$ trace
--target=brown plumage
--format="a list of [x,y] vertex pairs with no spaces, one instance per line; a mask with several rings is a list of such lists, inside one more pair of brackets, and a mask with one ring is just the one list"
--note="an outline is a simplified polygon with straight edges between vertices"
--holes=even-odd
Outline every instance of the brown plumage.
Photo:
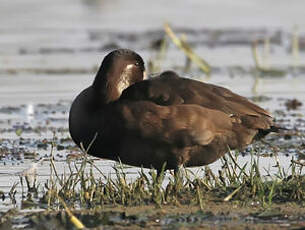
[[71,135],[76,144],[80,146],[81,141],[87,147],[97,133],[96,138],[89,150],[89,154],[99,157],[115,160],[120,159],[123,163],[141,167],[160,169],[166,161],[166,169],[176,169],[179,165],[192,166],[199,166],[211,163],[224,155],[229,149],[241,149],[248,145],[255,139],[259,139],[273,130],[273,119],[268,112],[244,98],[225,88],[214,85],[180,77],[172,71],[165,72],[150,80],[143,80],[144,63],[141,57],[133,51],[120,49],[112,52],[105,57],[94,81],[93,85],[84,90],[74,101],[70,110],[69,127]]

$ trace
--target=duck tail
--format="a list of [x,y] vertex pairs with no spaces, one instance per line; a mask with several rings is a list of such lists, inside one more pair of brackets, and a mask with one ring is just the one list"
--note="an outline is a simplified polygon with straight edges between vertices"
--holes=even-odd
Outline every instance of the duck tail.
[[285,130],[288,131],[292,129],[290,129],[276,125],[274,125],[270,127],[271,128],[266,130],[266,131],[273,132],[282,132],[280,131]]
[[292,129],[290,129],[276,125],[274,125],[272,126],[268,129],[259,129],[259,131],[256,136],[255,139],[259,139],[263,138],[267,135],[272,132],[279,133],[281,133],[283,131],[288,131]]

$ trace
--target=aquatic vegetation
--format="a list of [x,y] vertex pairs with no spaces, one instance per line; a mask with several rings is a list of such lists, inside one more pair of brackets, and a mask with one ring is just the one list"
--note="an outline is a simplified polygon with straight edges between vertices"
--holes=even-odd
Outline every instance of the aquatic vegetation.
[[[67,172],[61,177],[56,168],[52,157],[56,147],[53,141],[51,156],[49,160],[51,172],[49,180],[43,184],[36,184],[36,194],[30,186],[26,198],[23,202],[24,208],[37,206],[46,209],[46,212],[32,213],[26,215],[30,226],[47,229],[51,225],[55,225],[61,228],[72,228],[81,229],[85,227],[109,226],[126,223],[130,226],[161,226],[165,225],[180,226],[195,226],[212,223],[221,220],[226,224],[237,221],[241,224],[246,224],[242,217],[246,214],[248,219],[260,221],[276,218],[285,219],[285,215],[277,207],[282,204],[286,207],[295,206],[296,215],[304,209],[305,195],[305,179],[303,163],[292,158],[289,171],[285,171],[280,165],[276,164],[277,170],[275,174],[260,172],[259,165],[262,158],[252,152],[250,161],[242,165],[237,165],[238,152],[231,152],[222,158],[222,167],[216,174],[208,166],[202,169],[204,173],[198,175],[191,170],[183,168],[176,174],[163,172],[158,176],[155,170],[151,169],[148,173],[142,169],[138,173],[137,179],[129,180],[124,167],[121,163],[114,166],[115,175],[106,174],[97,168],[92,158],[87,155],[84,149],[78,160],[67,159]],[[223,212],[234,207],[239,207],[241,213],[237,219]],[[8,213],[2,213],[0,225],[9,221],[12,215]],[[16,192],[16,184],[11,188],[10,197],[11,201],[16,203],[14,196]],[[295,216],[290,218],[299,218]]]
[[[63,201],[68,207],[79,208],[88,208],[92,209],[109,205],[137,206],[142,205],[155,205],[159,207],[166,205],[194,205],[204,209],[205,202],[212,200],[217,200],[225,202],[231,202],[236,201],[245,204],[256,202],[265,207],[274,203],[278,203],[290,201],[299,202],[305,202],[305,186],[304,165],[299,163],[292,158],[289,172],[284,171],[280,165],[276,165],[279,171],[275,175],[263,176],[259,169],[260,156],[251,155],[251,161],[241,166],[237,164],[237,160],[238,154],[231,153],[222,158],[222,167],[217,174],[207,167],[204,168],[204,176],[197,175],[188,169],[182,169],[175,175],[167,175],[169,181],[165,181],[165,173],[161,173],[158,178],[156,171],[152,169],[148,174],[141,170],[138,172],[139,176],[133,180],[127,179],[122,163],[114,167],[115,175],[112,176],[104,174],[100,169],[95,166],[94,162],[84,151],[79,161],[67,161],[67,165],[68,171],[62,177],[58,175],[52,156],[50,159],[50,178],[44,185],[39,185],[37,189],[40,190],[39,203],[43,204],[49,209],[57,209],[63,207]],[[13,197],[15,187],[13,186],[10,193],[12,202],[16,202]],[[51,149],[56,149],[54,145]]]

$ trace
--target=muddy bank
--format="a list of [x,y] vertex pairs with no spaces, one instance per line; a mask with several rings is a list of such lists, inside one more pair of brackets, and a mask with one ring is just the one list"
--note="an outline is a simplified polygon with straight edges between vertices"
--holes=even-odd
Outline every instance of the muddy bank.
[[[258,206],[254,203],[247,207],[239,203],[229,202],[230,203],[206,202],[204,205],[204,210],[200,210],[198,207],[181,205],[177,206],[164,206],[160,208],[153,206],[123,207],[104,207],[90,211],[73,211],[74,215],[88,228],[103,229],[143,229],[200,229],[262,229],[303,229],[305,226],[305,209],[303,205],[292,203],[287,203],[283,205],[274,205],[264,208]],[[17,226],[22,226],[23,229],[50,229],[50,227],[60,229],[73,229],[74,226],[67,214],[63,211],[46,211],[21,213],[16,210],[12,210],[0,214],[0,229],[12,229]]]

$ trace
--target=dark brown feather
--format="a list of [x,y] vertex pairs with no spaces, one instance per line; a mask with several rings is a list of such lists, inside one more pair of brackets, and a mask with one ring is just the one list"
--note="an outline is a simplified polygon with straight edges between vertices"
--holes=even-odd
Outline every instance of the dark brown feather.
[[121,99],[136,100],[140,99],[152,101],[160,105],[192,104],[200,105],[203,107],[221,111],[231,116],[235,116],[241,120],[243,124],[249,128],[262,129],[269,129],[273,124],[273,119],[269,112],[254,104],[244,97],[240,96],[225,88],[185,78],[181,78],[175,73],[171,71],[168,71],[161,74],[160,76],[153,79],[140,82],[126,89],[122,94]]
[[[268,112],[241,96],[236,94],[225,88],[214,85],[180,77],[172,71],[167,71],[152,79],[143,81],[143,63],[138,55],[130,51],[121,51],[116,54],[110,54],[105,58],[93,84],[82,92],[74,101],[71,108],[69,122],[70,133],[74,141],[79,145],[83,143],[86,148],[97,133],[97,137],[88,153],[98,157],[116,160],[120,159],[124,163],[136,166],[153,167],[160,170],[165,161],[168,169],[176,169],[179,165],[192,166],[199,166],[208,164],[213,162],[225,154],[229,149],[242,149],[254,140],[262,137],[272,131],[273,125],[272,117]],[[121,96],[121,89],[122,83],[125,89]]]

